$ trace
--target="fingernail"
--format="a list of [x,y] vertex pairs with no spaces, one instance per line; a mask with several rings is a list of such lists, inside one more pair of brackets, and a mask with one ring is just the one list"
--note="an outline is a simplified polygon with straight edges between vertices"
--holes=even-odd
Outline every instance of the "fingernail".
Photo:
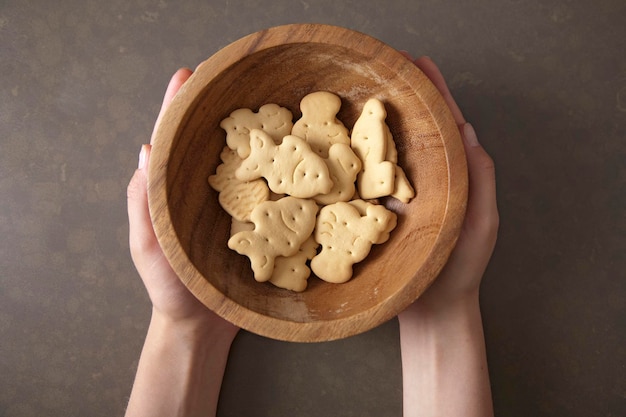
[[142,145],[139,156],[138,167],[138,169],[144,169],[146,164],[147,146],[149,145],[144,145],[146,144]]
[[463,126],[463,135],[465,140],[470,147],[475,147],[480,146],[476,133],[473,127],[470,123],[465,123]]
[[400,53],[404,56],[411,61],[413,61],[413,57],[412,56],[408,51],[404,50],[400,50]]

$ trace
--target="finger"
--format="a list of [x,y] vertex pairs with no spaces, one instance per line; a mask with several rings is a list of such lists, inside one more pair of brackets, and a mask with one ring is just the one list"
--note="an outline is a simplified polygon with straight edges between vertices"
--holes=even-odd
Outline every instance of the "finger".
[[[151,145],[142,145],[139,161],[139,166],[132,177],[127,189],[128,210],[129,222],[129,243],[133,257],[151,250],[158,244],[153,229],[148,207],[147,186],[148,163],[151,149]],[[192,71],[183,67],[177,71],[172,77],[166,90],[161,108],[155,126],[155,130],[158,125],[165,111],[178,91],[184,83],[191,76]],[[154,135],[154,131],[150,141],[152,145]]]
[[[173,75],[170,81],[166,90],[161,108],[158,115],[157,120],[155,124],[155,131],[159,124],[166,110],[175,96],[178,91],[182,86],[191,76],[193,72],[187,68],[181,68]],[[154,138],[154,131],[153,133],[150,142],[152,145]]]
[[139,161],[139,166],[131,179],[127,188],[127,203],[129,223],[129,242],[131,254],[134,258],[151,250],[157,243],[156,237],[153,229],[148,206],[147,183],[148,164],[151,147],[150,145],[143,145],[141,151]]
[[400,54],[401,54],[409,60],[413,62],[414,60],[414,59],[408,51],[404,50],[399,50]]
[[439,90],[454,116],[456,122],[459,126],[465,148],[468,166],[470,194],[468,200],[468,215],[490,219],[496,219],[490,223],[497,223],[497,205],[496,198],[495,169],[493,161],[479,143],[473,126],[467,122],[451,94],[444,78],[437,66],[429,57],[424,56],[414,61],[414,62]]
[[467,213],[468,220],[473,222],[472,226],[480,228],[487,238],[492,237],[497,230],[499,220],[498,215],[496,195],[496,185],[495,166],[493,160],[479,143],[473,126],[469,123],[465,123],[462,127],[461,132],[465,149],[468,167],[468,173],[469,189]]
[[444,78],[436,64],[429,57],[423,56],[414,61],[415,65],[430,79],[442,95],[447,105],[450,109],[456,122],[459,126],[463,125],[466,121],[460,109],[451,94]]
[[166,109],[178,91],[182,86],[191,76],[193,72],[187,68],[181,68],[173,75],[169,83],[165,93],[162,106],[162,110]]

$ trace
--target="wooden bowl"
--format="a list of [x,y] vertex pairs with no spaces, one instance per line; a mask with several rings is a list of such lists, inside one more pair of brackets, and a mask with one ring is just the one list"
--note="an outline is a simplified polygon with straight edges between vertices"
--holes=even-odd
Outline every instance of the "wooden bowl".
[[[342,28],[323,25],[303,24],[276,27],[249,35],[227,46],[201,64],[175,97],[158,126],[149,167],[149,206],[156,235],[172,267],[192,293],[210,309],[235,325],[260,335],[280,340],[306,342],[334,340],[364,332],[394,317],[422,294],[440,272],[456,242],[465,213],[467,190],[466,160],[458,128],[442,97],[434,86],[418,68],[396,50],[369,36]],[[374,246],[365,261],[355,265],[353,278],[345,284],[329,284],[311,275],[306,291],[297,293],[254,281],[248,258],[228,249],[230,217],[219,205],[217,193],[208,186],[207,178],[215,172],[221,150],[225,145],[225,133],[219,126],[220,121],[236,109],[244,107],[257,111],[262,104],[275,103],[292,110],[295,119],[300,118],[299,101],[308,93],[320,90],[332,91],[342,98],[342,108],[338,117],[350,130],[367,99],[375,97],[383,101],[388,112],[387,122],[397,143],[399,162],[417,191],[416,197],[407,205],[388,197],[383,203],[398,214],[398,224],[387,243]]]

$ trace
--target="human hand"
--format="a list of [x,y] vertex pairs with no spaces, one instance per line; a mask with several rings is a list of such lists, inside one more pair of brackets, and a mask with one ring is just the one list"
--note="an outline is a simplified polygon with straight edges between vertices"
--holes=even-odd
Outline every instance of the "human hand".
[[[126,417],[147,416],[165,416],[178,415],[184,409],[188,415],[215,415],[222,380],[230,347],[239,329],[212,312],[196,299],[180,280],[170,265],[157,240],[150,217],[147,192],[149,156],[154,137],[154,131],[149,144],[142,146],[138,167],[129,183],[127,191],[129,224],[129,242],[132,259],[144,283],[153,306],[151,318],[126,412]],[[168,106],[179,89],[192,74],[191,70],[181,69],[174,74],[168,86],[156,124],[155,131]]]
[[[130,182],[127,190],[129,225],[129,240],[131,256],[139,274],[143,281],[153,306],[153,313],[170,322],[191,324],[195,326],[205,326],[221,333],[225,332],[234,336],[238,328],[222,319],[207,308],[185,287],[171,267],[158,242],[153,228],[149,212],[147,190],[148,168],[151,146],[155,137],[153,132],[150,143],[142,146],[139,161],[139,165]],[[173,76],[167,88],[161,109],[155,125],[155,130],[165,111],[177,92],[188,78],[192,75],[192,71],[188,69],[180,69]]]
[[492,159],[480,145],[473,127],[466,121],[451,94],[441,73],[433,61],[426,56],[413,61],[439,90],[452,113],[461,133],[468,165],[469,190],[466,216],[456,245],[443,269],[433,284],[408,310],[424,307],[435,309],[448,306],[452,303],[469,299],[477,299],[481,280],[495,246],[499,222],[496,198],[495,169]]

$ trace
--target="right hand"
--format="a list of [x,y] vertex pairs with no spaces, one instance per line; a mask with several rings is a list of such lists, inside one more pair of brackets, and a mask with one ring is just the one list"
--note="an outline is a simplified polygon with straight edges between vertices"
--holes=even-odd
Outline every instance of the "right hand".
[[469,185],[468,203],[465,219],[456,245],[442,271],[431,286],[409,309],[414,309],[422,306],[430,308],[441,308],[469,297],[477,297],[482,278],[495,246],[499,224],[499,217],[496,199],[495,169],[493,161],[478,141],[473,127],[466,121],[451,94],[441,73],[433,61],[427,57],[421,57],[414,62],[439,90],[451,111],[458,126],[462,137],[468,165]]

